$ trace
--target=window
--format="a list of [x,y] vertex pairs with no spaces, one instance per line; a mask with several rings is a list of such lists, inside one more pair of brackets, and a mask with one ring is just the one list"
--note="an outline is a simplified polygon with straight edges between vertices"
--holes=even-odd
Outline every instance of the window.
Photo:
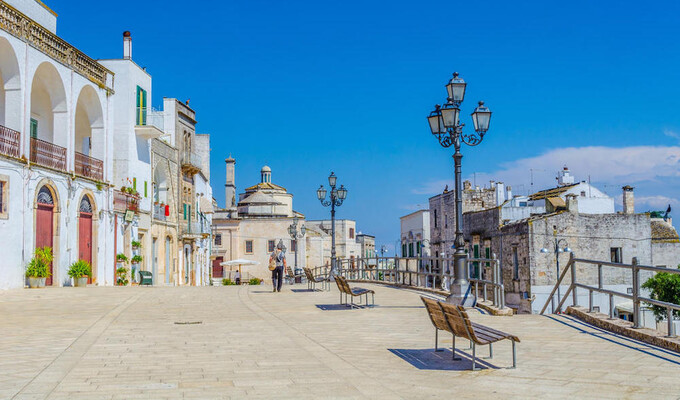
[[35,119],[31,118],[30,123],[30,137],[33,138],[37,138],[38,136],[38,121]]
[[407,257],[407,246],[404,242],[404,244],[402,244],[402,257]]
[[354,239],[354,228],[349,228],[349,237],[350,239]]
[[296,252],[297,250],[297,240],[292,240],[291,243],[291,252]]
[[416,243],[416,255],[419,256],[421,252],[421,242],[419,241],[417,242]]
[[216,246],[221,246],[222,242],[222,235],[220,234],[216,234],[214,240],[215,247]]
[[148,197],[148,186],[147,181],[144,181],[144,196],[145,198]]
[[269,240],[268,243],[268,252],[270,253],[275,251],[275,240]]
[[519,280],[519,266],[518,251],[517,247],[513,247],[513,279],[515,280]]
[[187,218],[187,204],[185,204],[187,203],[183,204],[183,219],[186,220]]
[[137,110],[136,115],[136,125],[140,126],[142,125],[146,125],[147,107],[147,92],[143,89],[137,85],[136,109]]
[[246,240],[245,243],[245,253],[248,254],[252,254],[253,252],[253,241],[251,240]]
[[413,257],[414,256],[414,252],[413,243],[409,243],[408,246],[408,255],[409,257]]
[[586,192],[585,191],[581,191],[580,194],[581,197],[585,197],[586,196]]
[[135,177],[133,177],[133,188],[136,192],[137,186],[137,181]]
[[611,256],[611,262],[616,263],[622,263],[622,249],[619,247],[614,248],[613,246],[610,250]]
[[445,215],[445,228],[448,228],[448,217],[449,216]]
[[434,227],[437,228],[437,209],[434,209]]

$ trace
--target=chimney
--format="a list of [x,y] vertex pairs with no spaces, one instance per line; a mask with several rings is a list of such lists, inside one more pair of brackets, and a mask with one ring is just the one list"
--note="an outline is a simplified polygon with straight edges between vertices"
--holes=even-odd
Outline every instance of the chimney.
[[576,214],[578,214],[578,196],[574,194],[568,194],[566,197],[566,205],[568,212]]
[[128,30],[123,33],[124,41],[124,57],[122,58],[130,60],[132,59],[132,41],[131,34]]
[[505,192],[504,183],[502,182],[497,182],[495,186],[496,202],[496,206],[500,206],[501,205],[507,200],[505,196]]
[[463,182],[463,189],[464,191],[471,190],[472,186],[471,182],[468,180],[467,180]]
[[235,208],[237,204],[235,194],[236,196],[235,175],[235,160],[230,156],[225,160],[226,166],[225,193],[225,208],[228,209]]
[[511,186],[507,186],[506,189],[506,200],[512,200],[513,198],[512,194],[512,190]]
[[635,214],[634,199],[634,188],[628,185],[622,187],[623,191],[623,214]]

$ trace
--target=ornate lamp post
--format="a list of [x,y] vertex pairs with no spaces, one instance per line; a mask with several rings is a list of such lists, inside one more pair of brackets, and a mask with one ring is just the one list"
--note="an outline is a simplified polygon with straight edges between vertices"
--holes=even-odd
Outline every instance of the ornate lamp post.
[[295,243],[295,274],[297,274],[298,265],[297,262],[299,247],[297,241],[305,236],[306,232],[306,228],[303,224],[298,231],[298,218],[294,216],[293,222],[288,229],[289,234],[291,238]]
[[465,246],[462,228],[462,196],[461,167],[462,155],[460,151],[462,142],[472,147],[481,143],[489,127],[491,112],[481,100],[471,116],[474,124],[474,133],[463,133],[464,124],[459,122],[460,106],[464,98],[467,83],[454,72],[453,77],[446,86],[448,94],[447,102],[444,106],[437,105],[427,118],[430,126],[431,132],[443,147],[447,148],[453,145],[455,149],[454,157],[455,169],[456,225],[454,263],[454,281],[450,285],[450,294],[446,301],[451,303],[466,306],[473,306],[477,301],[470,289],[470,285],[467,279]]
[[329,200],[326,200],[327,190],[321,185],[317,192],[317,196],[322,205],[326,207],[331,207],[332,238],[331,261],[331,276],[335,276],[337,273],[335,239],[335,208],[341,206],[346,198],[348,190],[342,184],[340,188],[336,188],[337,178],[333,171],[328,178],[329,185],[331,189]]

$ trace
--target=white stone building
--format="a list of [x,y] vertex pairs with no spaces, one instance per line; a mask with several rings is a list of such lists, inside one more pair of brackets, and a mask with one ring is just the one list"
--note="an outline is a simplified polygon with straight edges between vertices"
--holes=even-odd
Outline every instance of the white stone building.
[[[325,266],[330,266],[331,256],[332,230],[332,220],[308,220],[306,224],[308,232],[307,238],[309,250],[307,261],[308,266],[312,267]],[[362,248],[361,243],[357,241],[356,221],[347,219],[336,219],[335,224],[336,256],[338,260],[343,260],[348,259],[351,261],[362,256]]]
[[93,268],[93,282],[97,284],[112,284],[114,251],[113,244],[114,219],[111,212],[112,199],[108,184],[114,181],[113,167],[112,100],[114,76],[112,72],[57,36],[56,31],[57,15],[38,0],[11,0],[0,4],[0,232],[2,239],[3,262],[0,268],[0,288],[24,287],[24,270],[36,247],[50,246],[53,250],[52,276],[47,283],[54,286],[69,285],[71,280],[66,274],[69,265],[80,258],[90,261]]
[[401,237],[402,257],[429,257],[431,253],[430,244],[430,210],[418,210],[400,218],[401,232]]

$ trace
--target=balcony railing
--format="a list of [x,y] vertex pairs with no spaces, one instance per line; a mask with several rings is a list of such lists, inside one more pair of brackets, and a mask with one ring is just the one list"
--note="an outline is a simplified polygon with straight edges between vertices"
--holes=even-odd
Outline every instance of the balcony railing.
[[160,221],[165,221],[167,220],[166,211],[166,205],[154,204],[153,209],[153,218]]
[[20,134],[19,132],[0,125],[0,154],[12,157],[19,158],[20,156]]
[[139,209],[139,197],[126,193],[117,190],[113,192],[114,194],[113,198],[114,202],[114,210],[119,211],[127,211],[125,210],[138,211]]
[[114,75],[109,70],[68,43],[6,3],[0,1],[0,28],[8,32],[61,63],[72,68],[99,86],[111,91],[107,79],[108,75]]
[[104,180],[103,179],[103,161],[93,158],[81,153],[77,152],[75,154],[75,174],[84,177],[100,181]]
[[201,163],[202,165],[201,159],[196,153],[190,152],[183,152],[181,155],[181,166],[183,170],[192,174],[198,173],[201,169]]
[[192,221],[190,222],[184,222],[181,226],[181,231],[183,235],[196,236],[210,236],[210,225],[205,221],[200,222],[198,221]]
[[66,148],[35,138],[31,138],[31,143],[30,161],[33,163],[57,170],[66,171]]

